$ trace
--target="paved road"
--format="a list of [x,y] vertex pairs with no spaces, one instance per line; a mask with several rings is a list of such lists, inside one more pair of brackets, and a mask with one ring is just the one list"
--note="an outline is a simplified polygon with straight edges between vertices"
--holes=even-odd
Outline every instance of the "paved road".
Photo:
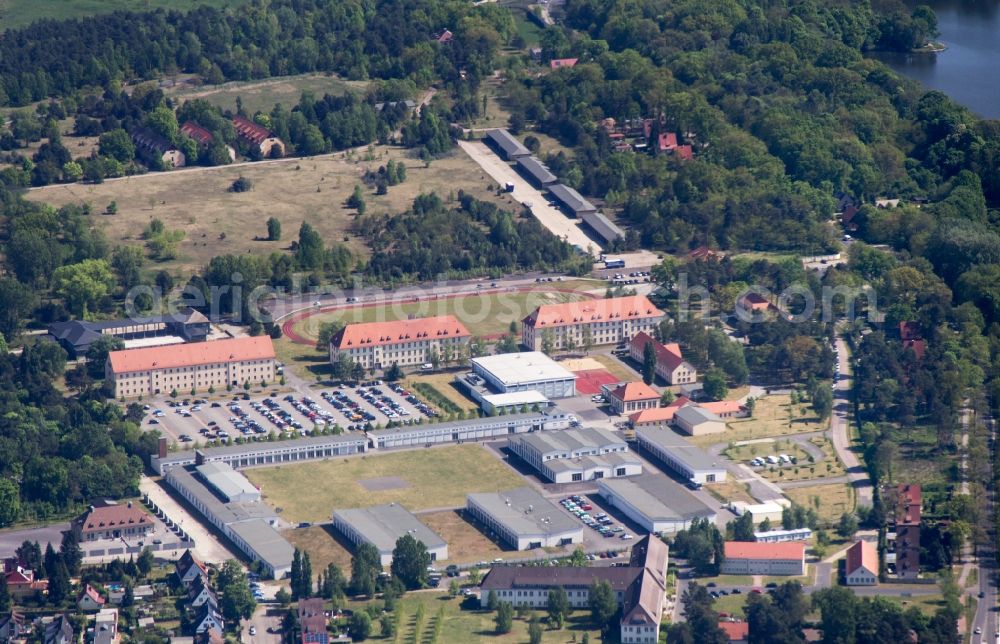
[[[977,546],[978,568],[978,583],[977,594],[983,594],[978,600],[977,609],[972,622],[972,630],[979,629],[983,632],[980,636],[973,633],[971,639],[972,644],[1000,643],[1000,621],[998,621],[997,608],[998,594],[995,582],[997,571],[995,563],[996,559],[994,548],[996,541],[995,530],[992,525],[987,529],[984,544]],[[986,489],[985,505],[982,509],[984,516],[992,517],[996,500],[996,490],[991,486]],[[994,440],[996,440],[996,425],[991,418],[985,418]],[[965,409],[962,416],[963,426],[967,432],[969,420],[969,410]],[[990,456],[995,458],[992,451]]]
[[[273,609],[271,605],[259,603],[250,620],[244,620],[241,624],[243,628],[240,640],[245,643],[256,644],[279,644],[281,640],[280,628],[281,622],[280,611]],[[250,635],[251,627],[255,628],[255,635]],[[274,615],[268,615],[271,611]]]
[[26,540],[38,542],[43,552],[50,543],[57,551],[61,545],[62,533],[70,528],[68,521],[39,527],[4,531],[0,532],[0,558],[13,556],[17,548]]
[[596,256],[603,251],[603,247],[586,235],[575,220],[569,218],[557,208],[548,204],[547,197],[518,174],[513,168],[494,153],[483,142],[457,141],[460,148],[501,186],[510,183],[514,185],[512,196],[520,203],[529,203],[531,211],[538,221],[555,235],[585,252],[590,251]]
[[224,545],[201,523],[200,518],[191,514],[163,489],[160,484],[144,475],[139,483],[140,490],[144,493],[174,521],[178,523],[195,541],[194,553],[204,562],[220,564],[229,559],[239,559]]
[[836,341],[836,351],[839,361],[838,378],[834,388],[834,408],[831,420],[831,430],[833,446],[844,465],[849,479],[857,494],[857,505],[869,507],[873,506],[873,492],[871,482],[867,471],[851,448],[851,439],[849,433],[849,421],[853,408],[850,398],[851,378],[851,356],[845,340],[839,336]]

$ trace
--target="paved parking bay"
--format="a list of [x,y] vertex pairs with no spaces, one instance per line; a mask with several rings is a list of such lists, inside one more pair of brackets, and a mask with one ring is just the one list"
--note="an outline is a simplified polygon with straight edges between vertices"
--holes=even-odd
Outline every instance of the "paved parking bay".
[[191,398],[150,403],[143,425],[151,429],[157,429],[170,440],[176,440],[183,446],[198,441],[225,442],[242,435],[248,436],[284,432],[304,433],[318,427],[337,425],[346,430],[361,430],[367,425],[384,425],[391,421],[406,423],[428,418],[433,413],[420,398],[398,385],[385,383],[371,386],[342,386],[313,391],[307,396],[296,394],[244,397],[240,394],[222,399]]
[[[597,553],[601,551],[617,550],[630,546],[640,533],[630,528],[622,516],[610,509],[605,509],[598,501],[598,495],[568,494],[557,501],[583,525],[584,550],[589,553]],[[599,558],[595,556],[591,560]]]

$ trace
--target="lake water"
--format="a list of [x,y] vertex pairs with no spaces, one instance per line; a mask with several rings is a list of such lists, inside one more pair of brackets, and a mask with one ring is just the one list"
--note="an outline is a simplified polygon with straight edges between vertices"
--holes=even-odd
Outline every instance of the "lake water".
[[928,88],[942,91],[983,118],[1000,119],[1000,0],[932,0],[926,3],[936,12],[940,34],[938,40],[947,46],[947,50],[939,54],[905,54],[879,53],[876,57],[898,72],[922,83]]

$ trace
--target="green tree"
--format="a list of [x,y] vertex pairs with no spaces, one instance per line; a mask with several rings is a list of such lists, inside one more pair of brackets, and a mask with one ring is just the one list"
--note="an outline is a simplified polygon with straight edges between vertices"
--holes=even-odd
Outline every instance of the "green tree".
[[528,629],[529,641],[530,644],[540,644],[543,637],[543,629],[538,621],[532,621],[529,625]]
[[13,603],[12,597],[9,590],[6,578],[6,575],[0,575],[0,614],[8,613],[11,610]]
[[751,512],[745,512],[740,517],[729,523],[732,527],[733,536],[733,540],[744,542],[755,542],[753,518]]
[[329,351],[330,343],[331,339],[345,326],[344,322],[340,320],[333,320],[333,321],[321,323],[317,334],[316,349],[319,351]]
[[814,607],[819,609],[821,617],[821,628],[825,642],[839,642],[850,643],[855,641],[857,607],[858,599],[849,589],[836,586],[819,590],[812,595],[812,603]]
[[122,163],[128,163],[134,159],[135,155],[135,148],[130,136],[124,129],[116,129],[105,133],[99,137],[99,145],[98,150],[100,155],[113,158]]
[[34,308],[37,302],[37,297],[30,287],[11,277],[0,278],[0,331],[6,339],[12,341],[17,338],[23,327],[23,320]]
[[846,512],[841,515],[836,529],[839,536],[845,539],[851,539],[858,530],[858,521],[856,517],[853,513]]
[[833,406],[833,398],[831,388],[820,383],[814,391],[812,395],[812,407],[819,417],[821,421],[825,421],[830,417]]
[[366,208],[366,204],[364,196],[364,191],[360,185],[355,185],[352,195],[347,200],[346,204],[349,208],[353,208],[357,210],[359,215],[364,215]]
[[0,527],[5,527],[10,525],[17,520],[20,514],[20,492],[18,484],[12,480],[4,478],[0,480]]
[[382,637],[386,639],[390,639],[394,637],[396,632],[395,622],[391,614],[385,612],[380,618],[380,629]]
[[376,578],[382,570],[381,559],[377,549],[372,544],[364,543],[358,547],[352,562],[351,589],[354,594],[370,596],[374,594]]
[[281,239],[281,221],[274,217],[270,217],[267,221],[268,240],[273,241],[277,241]]
[[401,580],[408,590],[418,589],[426,585],[428,575],[427,568],[432,561],[425,545],[410,534],[406,534],[398,539],[393,550],[393,556],[390,568],[393,575]]
[[79,263],[60,267],[53,273],[53,287],[55,292],[64,299],[69,310],[80,317],[85,318],[103,299],[109,295],[114,287],[114,277],[106,260],[87,259]]
[[364,641],[370,637],[372,629],[372,623],[371,618],[367,612],[360,610],[356,610],[353,614],[350,620],[350,631],[352,640],[357,641]]
[[511,632],[513,625],[513,607],[509,602],[501,601],[497,608],[497,613],[495,617],[495,633],[499,635],[505,634]]
[[57,557],[52,570],[48,571],[48,601],[50,605],[59,606],[70,597],[71,589],[72,591],[69,573],[65,565],[60,558]]
[[91,377],[95,379],[100,379],[104,377],[105,371],[105,366],[109,353],[113,351],[118,351],[125,348],[125,343],[121,338],[108,335],[104,335],[94,341],[90,346],[86,354],[88,371]]
[[299,234],[298,246],[296,250],[296,262],[300,269],[305,270],[314,270],[321,269],[325,261],[325,251],[322,238],[316,230],[307,222],[303,222],[300,227]]
[[139,284],[141,280],[141,270],[145,260],[144,253],[140,247],[131,245],[116,246],[111,255],[111,267],[117,275],[123,289],[127,290]]
[[216,579],[216,585],[223,595],[219,606],[224,619],[236,622],[242,619],[249,619],[256,609],[256,602],[251,591],[247,577],[242,567],[237,561],[230,559],[225,562]]
[[652,384],[655,380],[656,360],[656,354],[652,342],[647,342],[643,349],[643,357],[642,374],[643,382],[648,385]]
[[551,589],[548,595],[547,610],[550,623],[557,629],[561,629],[571,610],[567,593],[563,587],[558,586]]
[[609,583],[603,580],[593,582],[589,591],[588,603],[591,611],[592,620],[594,624],[604,631],[609,625],[611,620],[617,612],[617,600],[614,591]]
[[83,178],[83,168],[78,162],[70,161],[64,164],[62,168],[63,176],[66,181],[76,182]]
[[725,374],[719,369],[713,368],[708,371],[704,376],[703,381],[703,391],[705,395],[712,400],[722,400],[726,397],[728,390]]

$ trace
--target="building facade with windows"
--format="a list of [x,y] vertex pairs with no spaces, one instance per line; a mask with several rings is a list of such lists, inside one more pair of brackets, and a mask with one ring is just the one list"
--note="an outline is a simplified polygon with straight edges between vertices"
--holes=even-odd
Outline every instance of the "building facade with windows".
[[656,340],[648,333],[642,332],[634,336],[629,343],[629,356],[641,365],[644,360],[645,345],[651,344],[656,360],[654,373],[670,385],[691,384],[697,381],[697,371],[694,366],[684,360],[680,346],[676,343],[663,344]]
[[598,493],[611,506],[619,510],[650,534],[672,534],[689,528],[695,519],[707,519],[714,524],[717,514],[715,510],[706,505],[680,485],[663,475],[646,475],[624,479],[612,479],[598,481]]
[[110,352],[105,365],[105,379],[113,386],[115,398],[133,398],[169,393],[174,390],[185,393],[190,391],[205,392],[212,388],[222,391],[228,387],[240,387],[247,383],[273,382],[275,378],[275,354],[271,338],[267,336],[256,336],[168,346],[130,349]]
[[804,542],[790,542],[770,543],[727,541],[724,545],[724,558],[720,570],[722,574],[741,575],[767,575],[800,576],[805,575],[805,551],[806,547]]
[[348,324],[331,338],[329,355],[331,364],[336,364],[343,354],[367,370],[389,369],[394,363],[400,367],[411,367],[440,361],[459,360],[465,355],[471,335],[464,325],[453,315],[395,321]]
[[727,469],[716,457],[693,445],[671,430],[651,427],[640,427],[635,430],[637,442],[641,449],[646,450],[659,461],[692,482],[699,484],[725,481],[727,477]]
[[549,345],[554,349],[605,345],[626,342],[640,332],[651,333],[664,317],[664,313],[653,305],[644,295],[588,300],[540,306],[523,320],[522,344],[531,350],[538,351]]
[[508,448],[550,481],[556,483],[564,483],[636,475],[642,472],[642,462],[630,452],[624,439],[610,431],[598,428],[580,428],[554,432],[537,432],[508,437]]

